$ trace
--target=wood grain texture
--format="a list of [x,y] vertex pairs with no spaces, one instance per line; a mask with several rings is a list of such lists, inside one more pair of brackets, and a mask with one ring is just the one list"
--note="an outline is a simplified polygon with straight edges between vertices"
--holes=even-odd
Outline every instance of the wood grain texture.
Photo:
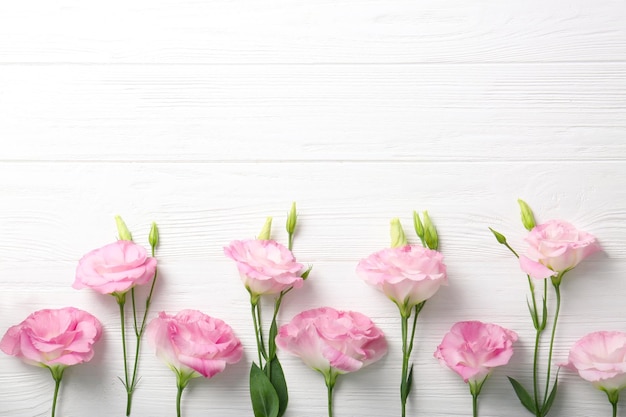
[[175,161],[346,161],[363,160],[438,161],[544,160],[621,160],[626,152],[622,134],[626,128],[626,63],[565,65],[547,64],[392,66],[197,66],[105,66],[4,66],[0,66],[0,77],[4,80],[0,105],[0,127],[10,144],[0,156],[4,160]]
[[543,2],[536,0],[518,3],[489,0],[472,1],[398,0],[287,1],[215,0],[210,2],[190,0],[140,0],[131,2],[116,0],[97,5],[87,4],[78,0],[64,0],[51,3],[32,1],[4,3],[0,7],[0,62],[149,63],[271,64],[296,63],[380,63],[535,62],[608,61],[623,60],[626,46],[625,11],[620,0],[601,0],[591,3],[584,0]]
[[[288,295],[279,319],[282,324],[300,311],[324,305],[360,311],[372,317],[388,336],[390,352],[382,361],[339,380],[335,400],[337,417],[386,417],[399,415],[400,329],[396,306],[355,276],[358,260],[387,245],[389,219],[399,216],[412,242],[411,211],[428,210],[438,228],[451,283],[428,302],[420,318],[413,358],[416,374],[409,410],[410,416],[457,417],[470,415],[471,399],[466,384],[432,358],[435,348],[454,321],[473,319],[496,322],[520,333],[512,363],[494,373],[480,397],[480,417],[526,416],[504,376],[530,382],[534,332],[526,309],[527,282],[513,257],[489,235],[488,225],[506,234],[514,248],[525,248],[516,199],[525,198],[541,221],[561,217],[598,237],[603,249],[569,273],[563,286],[564,303],[553,357],[560,363],[576,339],[594,330],[626,330],[626,140],[626,5],[616,0],[551,2],[400,0],[282,1],[114,0],[100,4],[72,0],[0,2],[0,333],[38,309],[72,305],[90,311],[102,320],[105,330],[93,362],[67,370],[59,404],[59,417],[123,416],[124,390],[117,377],[122,374],[119,314],[113,298],[71,288],[78,259],[88,251],[115,240],[114,214],[122,214],[138,242],[145,242],[151,220],[161,229],[160,274],[152,312],[197,308],[230,323],[246,348],[245,359],[214,379],[193,381],[183,399],[184,416],[252,417],[247,384],[249,367],[255,355],[248,297],[222,247],[232,240],[256,236],[266,216],[275,216],[274,237],[286,240],[283,224],[291,201],[297,201],[300,220],[294,251],[299,261],[315,266],[305,287]],[[49,416],[53,384],[47,372],[0,354],[0,417]],[[173,373],[144,344],[133,417],[174,416],[175,385]],[[322,378],[294,358],[280,354],[291,391],[288,417],[325,416],[326,394]],[[565,370],[551,417],[606,416],[611,410],[604,394]]]

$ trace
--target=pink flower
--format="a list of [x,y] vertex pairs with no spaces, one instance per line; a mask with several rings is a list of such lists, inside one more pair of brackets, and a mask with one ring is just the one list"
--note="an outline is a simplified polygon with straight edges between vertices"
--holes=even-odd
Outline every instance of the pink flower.
[[563,273],[573,268],[585,258],[601,249],[594,236],[583,231],[579,231],[571,224],[561,220],[551,220],[545,223],[535,226],[529,233],[525,240],[529,243],[528,256],[520,256],[519,261],[522,270],[534,278],[543,279]]
[[442,285],[447,285],[446,267],[443,263],[443,256],[437,251],[428,249],[418,245],[408,245],[400,247],[383,249],[360,261],[357,267],[357,274],[368,283],[374,286],[384,293],[402,309],[410,310],[414,306],[432,297]]
[[151,321],[146,330],[147,337],[156,349],[157,356],[179,374],[186,374],[187,378],[203,376],[209,378],[223,371],[227,364],[234,364],[242,358],[243,349],[239,340],[234,334],[232,328],[220,319],[213,318],[197,310],[184,310],[173,316],[161,312],[158,317]]
[[328,376],[332,373],[341,374],[356,371],[380,359],[387,351],[387,344],[382,331],[366,316],[360,313],[338,311],[329,307],[323,307],[302,312],[294,317],[291,322],[280,327],[276,340],[277,346],[301,358],[306,365]]
[[147,284],[154,276],[157,262],[155,258],[148,257],[145,248],[130,241],[120,240],[113,243],[87,253],[79,262],[73,287],[77,289],[90,288],[103,294],[124,293],[137,285]]
[[94,355],[92,347],[100,338],[102,333],[101,323],[92,315],[84,311],[71,307],[57,309],[46,309],[37,311],[31,314],[20,324],[10,327],[0,342],[0,349],[7,354],[18,357],[28,364],[39,365],[50,367],[65,367],[89,361]]
[[595,387],[607,391],[618,391],[626,387],[626,333],[614,331],[600,331],[586,335],[576,342],[570,351],[567,363],[562,365],[579,373],[581,378],[592,383]]
[[518,338],[516,333],[497,325],[478,321],[456,322],[437,348],[434,354],[441,364],[449,368],[461,376],[467,382],[473,384],[480,383],[490,374],[492,367],[506,365],[514,354],[512,345]]
[[303,265],[296,262],[292,252],[282,245],[272,240],[235,240],[228,246],[224,248],[224,254],[236,262],[241,278],[247,290],[254,296],[266,294],[276,294],[291,287],[300,288],[304,282],[300,275]]

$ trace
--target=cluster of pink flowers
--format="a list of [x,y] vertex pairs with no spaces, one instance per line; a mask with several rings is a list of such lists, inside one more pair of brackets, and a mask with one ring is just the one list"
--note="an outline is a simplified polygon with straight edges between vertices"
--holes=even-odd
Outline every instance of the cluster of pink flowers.
[[[250,378],[251,401],[255,417],[282,417],[287,407],[287,385],[276,352],[277,348],[299,357],[307,366],[321,374],[328,388],[328,415],[333,415],[332,392],[339,375],[357,371],[379,360],[387,353],[388,345],[382,330],[368,317],[358,312],[321,307],[301,312],[280,327],[276,322],[283,297],[292,290],[303,287],[310,271],[295,259],[292,249],[296,218],[295,204],[287,220],[289,248],[270,238],[271,217],[257,239],[235,240],[224,248],[224,254],[235,262],[244,287],[250,294],[258,353],[258,364],[252,363]],[[243,347],[232,328],[223,321],[196,310],[183,310],[175,314],[161,312],[148,323],[148,311],[157,275],[155,251],[159,239],[155,225],[150,233],[151,257],[145,248],[135,243],[122,221],[118,219],[120,240],[89,252],[78,263],[73,288],[86,288],[115,297],[122,316],[122,339],[125,350],[124,309],[127,294],[131,294],[137,349],[144,333],[158,356],[175,373],[178,391],[176,413],[181,416],[181,395],[190,381],[198,377],[211,378],[242,359]],[[448,285],[448,273],[439,245],[439,237],[428,213],[414,214],[415,231],[422,244],[410,244],[397,218],[391,224],[392,247],[379,250],[361,260],[356,267],[357,275],[384,294],[397,306],[401,319],[403,364],[400,391],[402,416],[406,416],[406,404],[411,392],[413,373],[410,361],[418,315],[430,299],[443,287]],[[0,342],[0,350],[25,362],[49,369],[56,383],[52,414],[55,415],[58,387],[66,367],[86,362],[94,357],[93,347],[102,335],[102,324],[90,313],[71,307],[35,311],[21,323],[10,327]],[[527,274],[531,293],[530,311],[537,334],[537,340],[546,327],[547,315],[546,298],[540,308],[535,297],[535,286],[551,282],[558,298],[549,352],[547,380],[549,386],[553,344],[560,303],[560,286],[566,273],[601,248],[594,237],[559,219],[537,224],[527,204],[521,201],[523,225],[528,229],[526,254],[519,255],[510,247],[502,234],[492,230],[497,240],[518,257],[520,269]],[[513,346],[520,336],[514,331],[492,323],[469,320],[454,323],[435,349],[434,356],[442,365],[458,374],[468,386],[473,399],[474,416],[478,416],[476,399],[495,368],[508,364],[514,353]],[[619,393],[626,385],[626,333],[599,331],[582,337],[572,348],[567,361],[561,365],[576,372],[608,395],[615,415]],[[509,378],[523,406],[538,417],[548,415],[556,393],[556,380],[551,393],[545,392],[543,403],[538,397],[537,364],[535,359],[533,371],[534,397],[514,378]],[[275,308],[268,340],[263,337],[259,300],[264,296],[274,297]],[[134,287],[151,284],[142,319],[137,320]],[[130,412],[130,401],[137,382],[137,357],[132,375],[125,367],[124,384],[128,393],[127,416]]]

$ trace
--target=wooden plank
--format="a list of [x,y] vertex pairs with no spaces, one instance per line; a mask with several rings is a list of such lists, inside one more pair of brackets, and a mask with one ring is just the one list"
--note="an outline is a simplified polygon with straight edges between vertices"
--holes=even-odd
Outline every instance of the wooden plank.
[[184,0],[139,0],[131,2],[116,0],[101,4],[86,3],[75,0],[4,2],[0,7],[0,62],[61,63],[235,63],[239,64],[330,63],[406,63],[613,61],[626,59],[626,9],[621,1],[601,0],[591,3],[585,0],[528,1],[516,3],[485,0],[476,1],[398,0],[285,1],[221,0],[206,1]]
[[340,66],[320,67],[298,66],[104,66],[0,66],[0,77],[3,81],[0,106],[1,160],[176,161],[374,161],[564,161],[624,160],[626,141],[622,141],[626,125],[626,63],[612,64],[531,65],[527,64],[494,65],[370,66]]
[[507,258],[506,251],[498,247],[487,227],[492,226],[508,236],[515,245],[522,245],[523,229],[520,224],[516,198],[525,198],[537,213],[538,219],[563,218],[598,236],[612,259],[626,256],[626,247],[622,238],[626,233],[626,188],[623,162],[545,163],[355,163],[328,162],[311,164],[291,163],[272,164],[246,163],[218,164],[186,163],[0,163],[0,193],[3,197],[0,215],[3,233],[0,243],[0,259],[13,262],[27,262],[35,252],[42,259],[72,261],[83,255],[86,248],[99,246],[116,238],[111,218],[116,214],[122,214],[140,241],[145,242],[151,220],[158,222],[163,234],[162,255],[168,259],[223,259],[222,247],[233,239],[252,238],[258,233],[266,216],[275,216],[275,237],[285,239],[284,222],[291,201],[297,201],[301,219],[300,233],[295,248],[303,262],[356,260],[388,244],[388,223],[391,217],[400,217],[412,237],[412,210],[429,210],[440,231],[444,252],[466,260],[495,253]]

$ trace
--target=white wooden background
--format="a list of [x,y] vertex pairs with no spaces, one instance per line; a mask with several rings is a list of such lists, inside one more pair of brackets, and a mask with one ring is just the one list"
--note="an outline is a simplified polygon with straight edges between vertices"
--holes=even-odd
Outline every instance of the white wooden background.
[[[388,244],[388,219],[399,216],[411,236],[411,211],[428,209],[438,228],[451,282],[430,301],[421,314],[414,356],[416,379],[410,402],[410,416],[469,416],[471,403],[467,385],[431,357],[438,342],[455,321],[470,319],[492,321],[516,330],[520,336],[512,364],[496,372],[480,396],[481,417],[526,416],[505,378],[508,373],[529,384],[533,333],[526,306],[527,284],[514,259],[488,232],[489,225],[505,233],[516,248],[524,248],[516,198],[525,198],[540,219],[563,218],[598,237],[604,249],[568,275],[563,286],[564,302],[555,353],[556,361],[564,360],[573,341],[593,330],[626,330],[626,4],[623,0],[488,1],[484,0],[152,0],[92,2],[76,0],[0,2],[0,327],[2,332],[37,309],[71,305],[91,311],[103,321],[106,330],[93,361],[67,371],[57,414],[64,417],[123,416],[124,398],[117,305],[112,298],[71,288],[78,259],[86,252],[115,240],[114,214],[122,214],[138,241],[145,242],[151,220],[161,229],[160,272],[153,312],[196,308],[230,322],[246,347],[246,359],[211,380],[194,380],[182,399],[185,416],[252,416],[247,390],[248,370],[255,353],[248,299],[233,264],[221,251],[230,240],[256,236],[267,214],[275,216],[275,237],[286,239],[282,226],[291,201],[297,201],[300,220],[294,251],[301,262],[315,266],[308,282],[286,298],[280,319],[283,323],[301,310],[325,305],[367,313],[387,334],[391,352],[382,362],[340,379],[335,395],[337,417],[399,416],[400,330],[396,306],[356,277],[355,265],[362,258]],[[0,415],[14,417],[48,416],[53,385],[48,373],[2,354],[0,358]],[[174,375],[144,346],[133,416],[174,416]],[[290,388],[289,417],[325,416],[325,390],[321,376],[286,354],[281,356]],[[563,372],[553,417],[600,416],[611,413],[605,395],[568,372]]]

